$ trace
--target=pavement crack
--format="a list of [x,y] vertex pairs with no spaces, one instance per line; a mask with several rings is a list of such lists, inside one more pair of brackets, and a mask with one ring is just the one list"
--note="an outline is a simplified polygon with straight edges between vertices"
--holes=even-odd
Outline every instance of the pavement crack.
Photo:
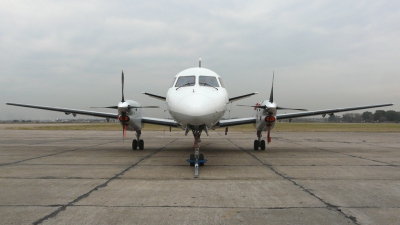
[[87,148],[93,147],[105,144],[113,143],[119,141],[113,141],[111,142],[107,142],[99,144],[97,144],[89,146],[82,147],[70,150],[60,152],[47,155],[39,156],[40,157],[35,157],[27,159],[17,161],[10,163],[8,163],[0,164],[0,166],[4,166],[16,164],[23,162],[29,161],[31,160],[43,158],[48,157],[65,153],[70,152],[81,150]]
[[[294,144],[311,148],[316,149],[322,151],[334,153],[343,155],[355,158],[361,159],[378,163],[384,164],[387,166],[395,167],[399,167],[399,165],[396,165],[380,161],[372,159],[365,158],[360,156],[357,156],[340,152],[325,149],[317,147],[310,146],[294,141],[284,138],[278,137],[280,138],[275,138],[281,141]],[[348,142],[338,142],[341,143],[352,144],[354,143]]]
[[341,211],[339,207],[328,202],[319,197],[311,191],[297,182],[291,178],[275,170],[273,166],[265,162],[247,150],[238,145],[231,140],[232,139],[227,138],[228,142],[229,141],[240,149],[248,154],[279,176],[292,183],[303,191],[317,199],[325,205],[327,209],[336,211],[337,212],[341,215],[350,220],[355,224],[359,224],[358,223],[355,217],[351,216],[348,215]]
[[72,201],[62,206],[53,212],[33,222],[34,225],[40,224],[46,220],[52,218],[56,217],[60,212],[65,211],[67,207],[72,206],[81,200],[90,196],[90,194],[102,188],[107,187],[110,182],[118,178],[141,162],[142,161],[148,158],[149,158],[160,151],[164,149],[169,145],[179,139],[175,139],[148,155],[144,157],[138,161],[128,167],[105,182],[97,186],[86,193],[78,197]]

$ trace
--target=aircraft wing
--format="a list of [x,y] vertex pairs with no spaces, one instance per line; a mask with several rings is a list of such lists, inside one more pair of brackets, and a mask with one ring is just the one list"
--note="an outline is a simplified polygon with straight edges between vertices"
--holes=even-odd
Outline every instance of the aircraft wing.
[[141,121],[144,123],[159,125],[167,126],[172,127],[180,127],[180,124],[173,120],[169,119],[163,119],[147,117],[142,117]]
[[92,111],[80,110],[76,109],[72,109],[56,107],[43,106],[35,105],[24,104],[14,103],[6,103],[7,105],[18,106],[23,107],[40,109],[45,110],[55,111],[62,112],[68,115],[69,114],[77,115],[76,114],[93,116],[98,117],[109,118],[113,119],[117,119],[118,115],[118,114],[113,113],[109,113]]
[[278,120],[285,119],[289,119],[301,117],[305,117],[309,116],[320,115],[336,113],[350,111],[358,110],[362,109],[375,108],[388,106],[392,106],[394,104],[380,104],[376,105],[358,106],[357,107],[341,108],[331,109],[323,110],[311,111],[294,113],[284,114],[277,115],[276,118]]
[[254,117],[250,117],[248,118],[230,119],[225,120],[221,120],[214,126],[217,127],[223,127],[234,126],[238,125],[249,124],[256,123],[256,118]]

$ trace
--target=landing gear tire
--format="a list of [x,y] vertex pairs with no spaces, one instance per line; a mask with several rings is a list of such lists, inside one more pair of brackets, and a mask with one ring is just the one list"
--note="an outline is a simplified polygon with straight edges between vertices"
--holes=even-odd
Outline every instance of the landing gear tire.
[[265,140],[261,140],[261,145],[260,143],[261,150],[265,150],[265,146],[266,148],[265,144]]
[[144,148],[144,141],[141,139],[140,138],[138,145],[140,150],[143,150]]
[[254,140],[254,150],[258,150],[259,144],[258,140]]
[[[190,160],[191,162],[190,162],[190,166],[194,166],[195,164],[193,161],[195,160],[195,157],[194,154],[190,154]],[[192,162],[193,162],[193,163]]]
[[[200,154],[199,156],[199,160],[204,160],[204,154]],[[204,163],[199,163],[199,166],[204,166]]]
[[137,140],[135,138],[132,142],[132,148],[133,150],[137,150],[138,144]]

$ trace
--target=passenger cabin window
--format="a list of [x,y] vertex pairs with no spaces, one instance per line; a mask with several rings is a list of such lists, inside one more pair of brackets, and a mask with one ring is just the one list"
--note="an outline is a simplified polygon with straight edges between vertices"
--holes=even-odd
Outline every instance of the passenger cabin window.
[[212,76],[199,76],[199,84],[200,86],[204,86],[219,87],[219,85],[216,77]]
[[179,77],[175,85],[175,87],[193,86],[195,85],[195,76],[182,76],[180,77]]

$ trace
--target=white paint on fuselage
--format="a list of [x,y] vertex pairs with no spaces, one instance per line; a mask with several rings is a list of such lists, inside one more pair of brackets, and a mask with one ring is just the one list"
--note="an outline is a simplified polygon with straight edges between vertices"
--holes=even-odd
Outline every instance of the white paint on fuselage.
[[[229,101],[228,94],[226,90],[219,81],[220,76],[213,71],[203,68],[189,68],[177,74],[173,85],[168,90],[166,98],[167,108],[170,114],[177,122],[181,124],[183,128],[190,124],[196,127],[201,125],[205,125],[210,128],[222,118],[227,108]],[[195,76],[196,82],[194,86],[184,86],[179,88],[175,87],[176,79],[182,76]],[[203,76],[212,76],[216,77],[219,83],[219,87],[201,86],[199,84],[199,76]]]

